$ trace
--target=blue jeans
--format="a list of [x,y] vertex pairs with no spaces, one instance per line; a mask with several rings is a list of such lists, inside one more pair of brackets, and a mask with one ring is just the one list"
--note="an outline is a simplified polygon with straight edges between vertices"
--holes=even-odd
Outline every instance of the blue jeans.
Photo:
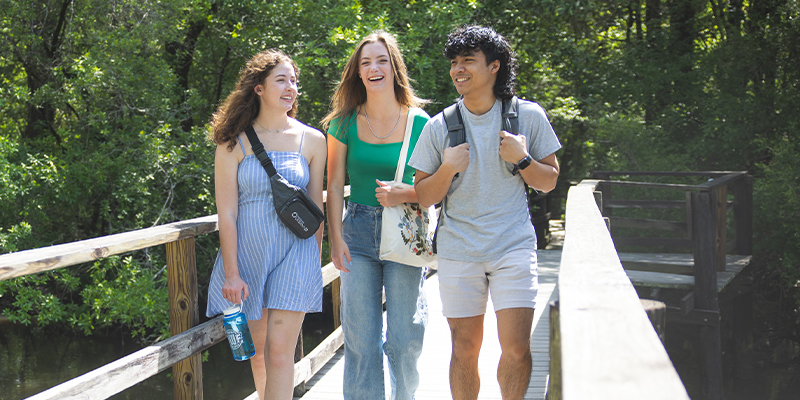
[[[412,400],[419,383],[417,362],[422,350],[424,332],[427,321],[427,304],[423,288],[424,278],[424,268],[414,267],[390,261],[381,261],[378,256],[380,248],[381,234],[382,206],[374,207],[350,202],[343,223],[343,238],[349,248],[352,264],[347,266],[350,272],[341,274],[341,292],[342,299],[341,314],[345,345],[344,398],[348,400],[368,400],[385,399],[383,364],[383,353],[387,355],[392,386],[392,400]],[[382,333],[383,323],[382,291],[384,287],[386,297],[387,325],[385,341]]]

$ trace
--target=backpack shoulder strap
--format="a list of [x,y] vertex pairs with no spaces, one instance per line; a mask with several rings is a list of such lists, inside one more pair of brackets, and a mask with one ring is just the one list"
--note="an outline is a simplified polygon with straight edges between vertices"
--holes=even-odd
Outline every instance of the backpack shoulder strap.
[[462,116],[458,106],[458,101],[444,109],[444,119],[448,130],[448,134],[450,141],[450,147],[454,147],[465,142],[466,142],[466,134]]
[[518,115],[519,103],[519,99],[515,96],[508,100],[504,100],[502,104],[502,109],[503,129],[511,133],[515,134],[519,134],[519,120]]

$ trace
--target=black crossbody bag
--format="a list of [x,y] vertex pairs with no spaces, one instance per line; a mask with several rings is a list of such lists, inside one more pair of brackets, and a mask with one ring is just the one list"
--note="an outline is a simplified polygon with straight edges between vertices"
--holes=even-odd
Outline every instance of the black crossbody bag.
[[290,183],[278,173],[251,125],[245,131],[255,155],[269,176],[271,188],[273,193],[273,205],[280,219],[292,233],[303,239],[313,236],[324,220],[324,214],[308,195],[305,190]]

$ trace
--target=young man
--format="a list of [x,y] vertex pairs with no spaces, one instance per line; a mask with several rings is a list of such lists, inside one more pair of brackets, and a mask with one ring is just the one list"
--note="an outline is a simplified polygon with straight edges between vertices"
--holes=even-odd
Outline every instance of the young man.
[[450,367],[450,386],[454,400],[477,399],[479,389],[478,358],[483,336],[483,321],[489,292],[492,297],[498,324],[498,334],[502,351],[497,373],[503,399],[522,399],[529,383],[531,368],[530,337],[538,283],[535,233],[530,220],[524,184],[546,192],[555,187],[559,171],[555,153],[561,146],[542,108],[536,103],[519,100],[519,136],[502,130],[502,101],[513,97],[517,62],[506,40],[490,28],[473,26],[455,29],[449,36],[444,53],[451,62],[450,75],[457,90],[463,97],[458,103],[466,131],[466,142],[451,148],[443,113],[436,114],[425,126],[409,164],[417,170],[415,186],[420,204],[424,206],[443,202],[443,214],[437,236],[440,288],[444,315],[448,318],[453,348]]

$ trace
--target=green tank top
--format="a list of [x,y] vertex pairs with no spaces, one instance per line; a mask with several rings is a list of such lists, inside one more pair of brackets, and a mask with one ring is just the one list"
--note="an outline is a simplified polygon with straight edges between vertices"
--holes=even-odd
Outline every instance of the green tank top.
[[[375,192],[378,185],[375,180],[390,181],[394,179],[397,162],[403,142],[380,144],[372,144],[361,141],[358,137],[356,119],[356,112],[349,116],[331,121],[327,134],[347,146],[346,167],[351,188],[350,201],[370,206],[379,206]],[[427,113],[420,109],[410,108],[409,113],[409,118],[413,118],[413,123],[403,178],[404,183],[413,184],[413,177],[415,169],[407,165],[423,127],[430,118]]]

